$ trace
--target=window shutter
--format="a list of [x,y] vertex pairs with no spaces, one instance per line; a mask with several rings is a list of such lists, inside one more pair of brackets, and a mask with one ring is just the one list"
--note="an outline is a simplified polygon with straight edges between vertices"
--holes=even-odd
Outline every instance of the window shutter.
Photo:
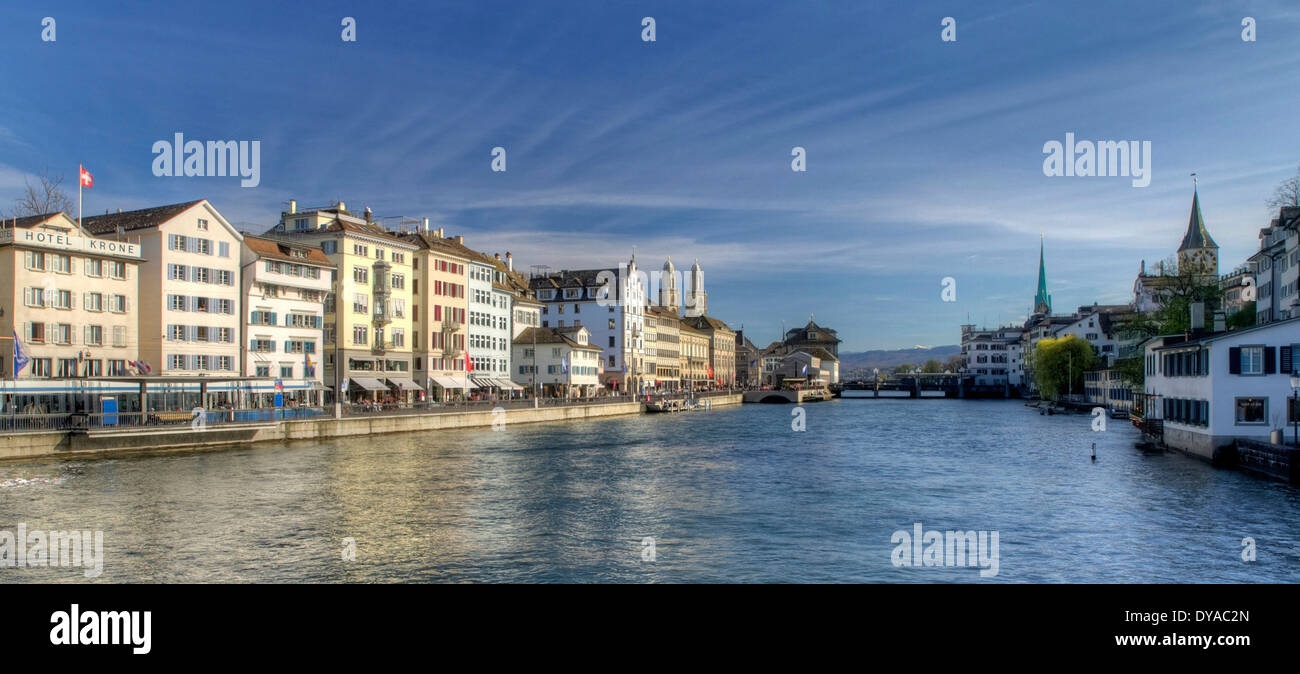
[[1294,352],[1294,346],[1279,346],[1280,372],[1286,374],[1292,373],[1294,370],[1293,360]]
[[1229,350],[1229,374],[1241,374],[1241,347],[1231,347]]
[[1264,357],[1264,375],[1272,374],[1276,373],[1276,355],[1275,348],[1270,346],[1263,347]]

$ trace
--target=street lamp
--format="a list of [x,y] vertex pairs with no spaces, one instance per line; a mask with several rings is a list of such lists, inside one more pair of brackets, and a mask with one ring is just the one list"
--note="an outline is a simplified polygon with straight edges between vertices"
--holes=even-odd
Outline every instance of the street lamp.
[[1294,372],[1290,378],[1290,383],[1293,390],[1292,405],[1293,440],[1298,447],[1300,447],[1300,372]]

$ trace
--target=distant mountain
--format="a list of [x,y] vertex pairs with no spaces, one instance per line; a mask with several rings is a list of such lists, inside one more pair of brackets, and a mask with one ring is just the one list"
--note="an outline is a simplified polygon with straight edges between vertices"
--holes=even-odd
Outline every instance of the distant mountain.
[[920,365],[930,359],[937,359],[942,365],[952,356],[960,354],[960,345],[945,345],[926,348],[919,347],[891,350],[870,350],[862,352],[843,352],[839,354],[840,362],[840,370],[842,374],[852,370],[879,368],[883,370],[890,369],[903,364]]

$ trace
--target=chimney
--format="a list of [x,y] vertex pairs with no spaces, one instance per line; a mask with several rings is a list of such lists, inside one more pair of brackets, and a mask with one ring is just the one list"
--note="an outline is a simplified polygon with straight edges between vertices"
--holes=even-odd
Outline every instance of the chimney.
[[436,229],[436,234],[438,238],[444,238],[444,230],[441,226],[437,231]]
[[498,253],[494,253],[494,259],[499,260],[497,261],[501,260],[501,256],[499,252]]
[[337,205],[337,208],[339,212],[346,212],[347,210],[345,202],[341,201],[339,201]]
[[372,212],[369,206],[365,206],[364,211],[364,216],[367,223],[372,222]]
[[512,254],[507,250],[506,256],[507,266],[510,271],[513,271],[513,261]]
[[1226,331],[1226,319],[1224,311],[1215,311],[1213,315],[1213,330],[1217,333]]
[[421,231],[424,233],[429,233],[430,229],[429,218],[425,216],[422,220],[422,226]]
[[463,244],[463,235],[457,235],[453,237],[453,238],[457,244]]
[[289,202],[289,214],[295,214],[297,211],[297,204],[296,199],[290,199]]
[[1190,306],[1190,329],[1194,332],[1203,331],[1205,327],[1205,302],[1193,302]]

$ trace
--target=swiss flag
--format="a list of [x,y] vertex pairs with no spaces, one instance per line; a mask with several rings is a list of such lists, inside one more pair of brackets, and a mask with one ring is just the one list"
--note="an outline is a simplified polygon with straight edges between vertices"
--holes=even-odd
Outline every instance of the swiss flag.
[[93,175],[82,166],[79,164],[80,185],[85,188],[92,188],[94,183]]
[[474,370],[474,367],[471,359],[467,357],[466,360],[466,372],[470,372]]

